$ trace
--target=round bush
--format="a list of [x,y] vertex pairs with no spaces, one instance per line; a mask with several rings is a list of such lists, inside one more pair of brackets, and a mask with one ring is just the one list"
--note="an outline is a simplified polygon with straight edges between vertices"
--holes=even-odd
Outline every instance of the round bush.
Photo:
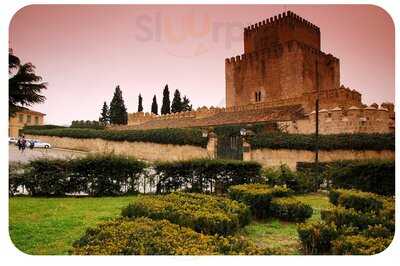
[[288,197],[290,198],[279,198],[273,199],[270,206],[270,210],[271,216],[282,219],[282,220],[298,222],[303,222],[312,216],[313,210],[311,206],[303,203],[298,200]]
[[75,255],[215,255],[219,254],[224,255],[234,255],[238,254],[242,255],[263,254],[262,250],[257,248],[253,243],[240,238],[215,236],[209,236],[198,233],[188,228],[173,224],[166,220],[155,221],[148,218],[138,218],[132,220],[120,219],[100,224],[95,228],[88,229],[84,235],[73,244],[73,250],[70,252]]
[[338,190],[331,190],[329,194],[329,198],[331,203],[342,206],[346,208],[352,208],[358,211],[367,212],[373,211],[378,213],[382,209],[383,205],[383,197],[369,192],[364,192],[356,190],[336,189]]
[[225,235],[233,233],[238,229],[250,222],[250,209],[245,205],[227,198],[193,193],[172,193],[165,195],[140,196],[132,203],[122,210],[122,216],[130,218],[137,217],[148,217],[154,219],[166,219],[174,223],[194,229],[197,232],[208,234],[218,234]]
[[301,242],[302,250],[304,254],[329,254],[331,251],[331,241],[337,238],[339,234],[336,225],[332,223],[316,222],[310,222],[306,223],[298,224],[297,228],[298,234]]
[[381,252],[387,248],[391,244],[392,239],[384,238],[378,237],[380,238],[372,238],[361,235],[352,235],[348,236],[343,236],[333,241],[332,242],[332,253],[340,255],[374,255]]
[[231,186],[228,190],[230,198],[246,204],[250,207],[253,215],[258,218],[266,218],[269,214],[269,209],[271,201],[273,197],[284,196],[289,196],[292,192],[290,189],[282,187],[276,187],[272,188],[266,185],[262,184],[244,184],[242,185]]

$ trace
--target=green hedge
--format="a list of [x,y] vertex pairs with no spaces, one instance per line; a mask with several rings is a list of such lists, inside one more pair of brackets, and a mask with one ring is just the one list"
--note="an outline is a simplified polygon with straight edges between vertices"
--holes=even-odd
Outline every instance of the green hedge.
[[162,219],[166,219],[174,223],[191,228],[197,232],[207,234],[217,234],[224,235],[231,234],[250,222],[250,211],[246,205],[228,199],[224,197],[219,197],[201,194],[191,193],[171,193],[173,194],[150,196],[140,196],[131,204],[122,210],[122,216],[130,218],[141,217],[147,217],[158,220]]
[[316,192],[320,187],[323,181],[323,177],[321,175],[317,175],[311,171],[301,171],[295,172],[290,169],[287,165],[282,165],[278,168],[267,168],[263,170],[263,176],[265,179],[267,184],[271,186],[283,186],[287,187],[291,189],[297,193],[305,193]]
[[340,161],[329,163],[326,172],[327,177],[331,182],[333,187],[337,188],[356,189],[368,192],[370,192],[382,195],[393,196],[395,192],[395,160],[364,160],[360,161],[356,160],[357,161]]
[[335,205],[339,205],[349,209],[352,208],[358,211],[367,212],[373,211],[374,212],[379,212],[383,208],[383,204],[384,198],[380,197],[373,193],[354,190],[337,189],[329,191],[329,198],[331,203]]
[[271,216],[287,221],[302,222],[311,217],[313,213],[313,209],[310,205],[300,202],[300,201],[290,197],[284,197],[282,198],[277,198],[273,199],[270,205],[270,212]]
[[194,159],[196,160],[165,162],[156,162],[154,168],[157,179],[157,193],[165,193],[177,190],[183,188],[188,191],[193,192],[211,192],[224,193],[229,186],[238,184],[259,182],[261,178],[261,164],[254,162],[249,162],[230,160],[228,160]]
[[[333,150],[337,149],[352,150],[395,150],[395,137],[394,133],[380,134],[372,134],[358,133],[356,134],[343,134],[321,135],[319,137],[319,148],[322,150]],[[252,148],[257,149],[263,148],[278,149],[290,149],[311,150],[315,150],[315,134],[296,134],[274,133],[265,133],[263,134],[256,134],[251,140]]]
[[385,250],[391,243],[392,239],[384,238],[381,237],[377,238],[366,237],[361,235],[352,235],[348,236],[343,236],[333,241],[332,242],[332,253],[340,255],[372,255],[377,254]]
[[97,155],[68,160],[52,159],[40,159],[34,160],[27,164],[21,173],[10,175],[10,193],[14,194],[19,186],[23,186],[30,195],[35,196],[64,196],[67,194],[75,194],[86,193],[92,196],[109,196],[133,193],[137,192],[139,183],[139,178],[144,172],[146,164],[133,158],[111,155]]
[[94,228],[89,228],[83,236],[73,244],[73,250],[70,252],[75,255],[256,255],[265,254],[265,252],[250,242],[241,238],[233,237],[209,236],[198,233],[188,228],[173,224],[166,220],[157,221],[146,218],[139,218],[132,220],[127,220],[121,219],[103,223]]
[[272,188],[266,185],[262,184],[244,184],[242,185],[237,185],[229,187],[228,193],[230,198],[246,204],[250,207],[253,215],[258,218],[267,218],[270,214],[270,205],[273,197],[279,197],[291,195],[292,191],[291,190],[283,187],[276,187]]
[[312,255],[321,254],[331,254],[332,241],[336,239],[339,235],[338,229],[335,224],[331,223],[319,222],[314,221],[301,224],[298,224],[297,229],[300,241],[303,254],[314,254]]
[[368,228],[369,225],[376,225],[381,223],[380,219],[372,213],[365,213],[359,212],[353,209],[347,209],[343,207],[339,206],[324,210],[321,210],[321,219],[329,223],[334,223],[338,228],[347,227],[355,227],[361,230]]
[[165,144],[188,145],[206,147],[207,143],[207,138],[202,138],[202,131],[199,129],[174,129],[170,128],[146,130],[99,130],[93,129],[71,128],[65,128],[61,129],[38,130],[28,129],[24,130],[25,134],[49,136],[66,137],[85,139],[92,138],[98,138],[111,141],[148,142]]
[[23,132],[33,130],[44,130],[55,129],[59,129],[68,128],[64,126],[53,125],[49,124],[47,125],[27,125],[23,127]]

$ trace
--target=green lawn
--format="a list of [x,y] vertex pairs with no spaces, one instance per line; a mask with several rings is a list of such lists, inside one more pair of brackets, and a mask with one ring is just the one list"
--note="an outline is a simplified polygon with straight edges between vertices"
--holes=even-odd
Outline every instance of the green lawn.
[[[67,254],[73,242],[83,234],[86,228],[93,226],[97,223],[117,217],[120,213],[121,208],[134,200],[135,196],[121,197],[83,198],[45,198],[15,197],[10,199],[9,210],[10,208],[10,232],[11,238],[17,248],[24,252],[31,254]],[[295,223],[288,223],[274,219],[265,221],[254,221],[249,225],[242,229],[238,234],[245,236],[249,238],[261,246],[276,248],[283,254],[298,254],[299,245]],[[300,200],[311,205],[314,209],[314,215],[310,218],[314,220],[320,219],[320,209],[328,207],[330,203],[325,195],[321,194],[310,194],[295,197]]]

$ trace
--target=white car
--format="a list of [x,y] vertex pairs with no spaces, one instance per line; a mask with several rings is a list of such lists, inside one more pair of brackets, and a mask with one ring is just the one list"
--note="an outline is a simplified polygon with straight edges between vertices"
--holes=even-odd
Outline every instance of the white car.
[[16,144],[17,142],[17,138],[13,137],[10,137],[8,138],[9,144]]
[[40,140],[27,140],[27,148],[29,148],[33,143],[33,148],[47,148],[45,149],[51,148],[51,145],[49,143],[38,141]]

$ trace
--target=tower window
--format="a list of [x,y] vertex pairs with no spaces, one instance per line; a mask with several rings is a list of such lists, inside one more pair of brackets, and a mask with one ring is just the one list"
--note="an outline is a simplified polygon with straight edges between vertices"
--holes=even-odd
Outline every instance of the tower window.
[[255,92],[255,100],[256,102],[260,102],[261,100],[261,91],[257,91],[259,92]]

